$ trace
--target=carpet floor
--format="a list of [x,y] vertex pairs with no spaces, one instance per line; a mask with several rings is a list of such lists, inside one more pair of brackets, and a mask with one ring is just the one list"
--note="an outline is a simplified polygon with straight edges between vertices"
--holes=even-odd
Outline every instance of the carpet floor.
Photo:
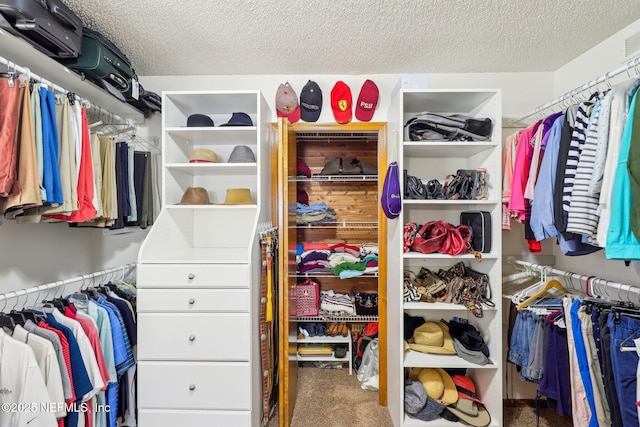
[[[292,420],[291,427],[393,427],[387,408],[379,405],[377,392],[362,389],[355,375],[348,375],[348,369],[298,368],[298,389],[297,398]],[[530,407],[505,407],[504,412],[504,427],[536,426],[536,418],[535,409]],[[569,427],[573,424],[569,418],[559,416],[549,408],[542,408],[540,416],[540,427]],[[266,427],[279,427],[277,407],[273,415]]]

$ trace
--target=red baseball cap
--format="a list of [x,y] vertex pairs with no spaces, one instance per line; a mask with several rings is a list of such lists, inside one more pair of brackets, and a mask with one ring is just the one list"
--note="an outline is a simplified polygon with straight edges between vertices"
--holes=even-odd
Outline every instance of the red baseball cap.
[[342,81],[337,81],[331,91],[331,106],[335,120],[340,124],[345,124],[350,122],[352,118],[352,95],[349,86]]
[[355,117],[360,121],[368,122],[372,119],[378,102],[379,92],[377,85],[371,80],[367,79],[362,86],[355,109]]
[[471,379],[471,378],[465,375],[452,375],[451,377],[457,389],[459,398],[471,400],[481,404],[483,403],[476,395],[476,390],[475,385]]
[[296,123],[300,118],[300,108],[297,95],[288,82],[280,85],[277,90],[275,101],[277,117],[286,117],[290,123]]

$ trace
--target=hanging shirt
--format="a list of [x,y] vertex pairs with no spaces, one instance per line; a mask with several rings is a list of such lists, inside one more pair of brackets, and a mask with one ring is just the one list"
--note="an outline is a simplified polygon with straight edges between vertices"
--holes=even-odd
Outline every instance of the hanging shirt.
[[530,141],[541,123],[540,120],[533,125],[523,131],[518,141],[516,155],[513,178],[511,186],[511,193],[509,203],[509,210],[516,213],[520,221],[525,221],[525,206],[524,191],[528,177],[529,171],[529,163],[531,158],[532,148]]
[[515,155],[517,151],[517,143],[521,133],[521,131],[520,131],[508,136],[503,147],[503,163],[502,172],[503,176],[502,185],[502,230],[511,230],[511,216],[508,208],[511,192],[511,185],[513,178],[515,163]]
[[[21,100],[20,93],[19,82],[17,78],[13,78],[10,80],[6,77],[0,77],[0,102],[2,102],[2,109],[0,109],[0,197],[6,197],[13,194],[17,191],[17,173],[16,166],[18,157],[17,146],[17,138]],[[12,87],[8,82],[13,82]]]
[[637,108],[638,96],[637,90],[632,99],[628,117],[622,137],[619,157],[614,180],[615,191],[612,196],[610,221],[605,250],[606,259],[640,260],[640,244],[631,229],[631,222],[630,217],[632,205],[631,191],[627,166],[629,153],[632,137],[633,124],[637,120],[636,111],[640,114],[640,109]]
[[58,204],[63,203],[63,198],[60,179],[60,173],[57,160],[58,158],[58,133],[55,115],[55,105],[53,92],[46,89],[46,87],[41,87],[40,89],[42,116],[42,125],[44,162],[43,166],[44,174],[44,183],[47,194],[46,199],[48,204]]
[[40,197],[43,203],[46,202],[46,190],[44,186],[44,160],[43,145],[42,122],[42,115],[40,95],[39,90],[34,88],[31,93],[32,115],[35,138],[35,147],[37,163],[37,167],[38,181],[40,189]]
[[609,129],[609,134],[606,157],[602,180],[600,198],[600,215],[597,234],[598,238],[598,244],[602,247],[606,247],[610,222],[614,180],[616,172],[623,134],[629,111],[632,97],[633,97],[638,84],[638,80],[633,81],[626,81],[614,86],[611,91],[613,97],[611,105]]
[[137,222],[137,207],[136,192],[134,184],[134,153],[135,149],[133,145],[129,144],[127,145],[128,155],[128,172],[128,187],[129,197],[130,213],[127,217],[127,222]]
[[27,345],[10,337],[0,327],[0,391],[0,403],[4,409],[6,405],[30,404],[32,410],[26,411],[0,411],[0,425],[10,427],[49,427],[56,426],[57,422],[53,411],[43,410],[50,401],[46,386],[32,349]]
[[90,147],[91,149],[91,154],[93,162],[94,196],[92,201],[95,209],[96,209],[96,218],[103,218],[102,197],[102,178],[103,174],[102,167],[102,162],[100,146],[100,140],[97,134],[92,134]]
[[611,115],[611,106],[613,97],[611,89],[604,97],[601,103],[600,107],[598,123],[598,130],[594,163],[594,171],[590,179],[589,189],[589,193],[593,195],[600,194],[601,189],[608,144],[609,132],[609,123]]
[[548,238],[557,236],[558,232],[554,224],[554,200],[553,200],[558,151],[562,129],[565,123],[565,116],[561,115],[555,121],[552,126],[542,161],[539,174],[534,193],[534,197],[532,207],[530,224],[535,236],[536,240],[541,241]]
[[535,187],[539,172],[541,162],[547,143],[549,135],[549,131],[555,120],[563,113],[559,112],[550,115],[543,120],[541,127],[537,130],[542,134],[542,138],[535,138],[534,143],[529,174],[524,194],[525,198],[529,200],[533,200]]

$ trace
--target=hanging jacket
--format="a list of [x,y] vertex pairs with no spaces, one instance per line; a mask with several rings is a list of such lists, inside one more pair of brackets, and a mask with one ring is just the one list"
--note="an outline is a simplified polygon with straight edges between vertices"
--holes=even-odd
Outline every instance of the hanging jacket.
[[615,173],[611,207],[611,214],[605,251],[607,259],[640,260],[640,244],[631,230],[631,221],[630,216],[632,205],[631,187],[627,167],[632,137],[633,124],[638,118],[640,111],[637,107],[638,97],[637,89],[630,104],[629,114],[625,125],[621,143],[619,157]]

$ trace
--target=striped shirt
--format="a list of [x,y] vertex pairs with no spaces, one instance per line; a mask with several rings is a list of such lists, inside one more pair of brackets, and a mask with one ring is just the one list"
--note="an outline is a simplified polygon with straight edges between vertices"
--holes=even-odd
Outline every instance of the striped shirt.
[[570,205],[568,214],[567,227],[565,231],[584,235],[594,237],[597,229],[598,218],[599,194],[595,195],[589,194],[589,185],[591,176],[593,173],[595,162],[595,154],[597,149],[598,139],[598,132],[599,114],[601,104],[599,100],[595,105],[592,112],[588,128],[587,136],[581,151],[570,198]]
[[564,180],[562,190],[562,207],[565,213],[569,212],[571,197],[580,155],[586,140],[586,135],[589,122],[589,118],[588,109],[591,104],[586,102],[580,104],[576,117],[575,125],[573,126],[573,130],[565,167],[564,176]]

